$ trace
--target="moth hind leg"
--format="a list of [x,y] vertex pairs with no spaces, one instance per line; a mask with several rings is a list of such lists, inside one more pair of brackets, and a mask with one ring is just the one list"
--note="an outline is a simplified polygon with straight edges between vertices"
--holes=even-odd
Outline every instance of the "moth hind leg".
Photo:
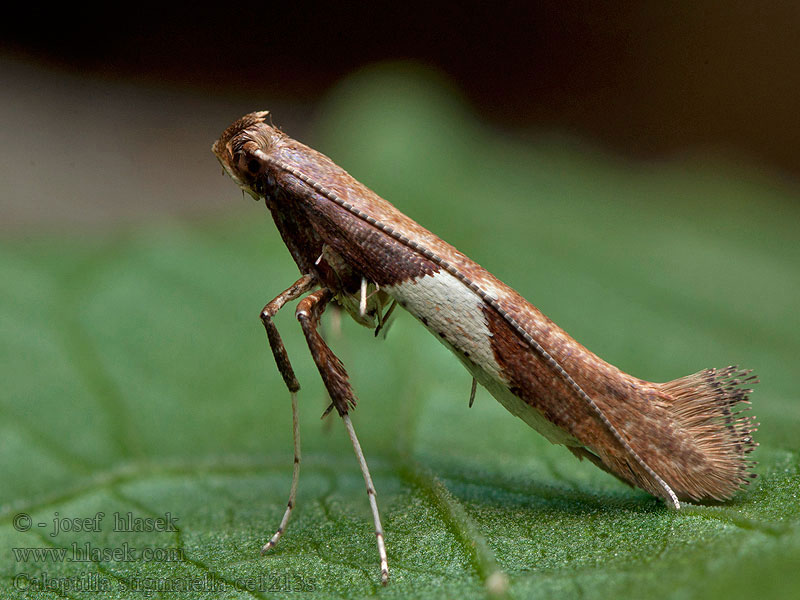
[[313,359],[316,365],[334,406],[340,415],[344,415],[356,405],[355,395],[350,384],[348,375],[343,365],[324,340],[318,331],[320,319],[327,305],[333,297],[333,292],[326,288],[322,288],[303,299],[298,305],[296,312],[296,318],[300,323]]
[[321,316],[326,306],[334,295],[329,289],[323,288],[311,294],[302,300],[297,307],[296,316],[301,325],[314,361],[317,366],[334,406],[342,418],[364,478],[374,523],[380,562],[382,584],[387,585],[389,575],[384,539],[384,534],[378,510],[375,490],[365,458],[348,412],[355,406],[355,397],[346,371],[341,362],[328,346],[317,330]]

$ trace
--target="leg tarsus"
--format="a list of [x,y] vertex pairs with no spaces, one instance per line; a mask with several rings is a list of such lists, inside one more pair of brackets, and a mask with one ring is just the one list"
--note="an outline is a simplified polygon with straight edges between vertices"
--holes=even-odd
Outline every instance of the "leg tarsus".
[[382,585],[387,585],[389,576],[388,561],[385,547],[384,534],[377,505],[376,493],[366,461],[352,424],[349,414],[343,414],[342,418],[349,436],[366,484],[369,501],[374,520],[375,532],[380,560],[381,578]]
[[296,392],[291,393],[293,436],[294,455],[292,479],[287,507],[285,511],[279,527],[267,543],[261,548],[261,554],[264,554],[276,545],[287,528],[290,517],[295,504],[297,490],[299,478],[299,470],[301,459],[299,423],[297,396]]

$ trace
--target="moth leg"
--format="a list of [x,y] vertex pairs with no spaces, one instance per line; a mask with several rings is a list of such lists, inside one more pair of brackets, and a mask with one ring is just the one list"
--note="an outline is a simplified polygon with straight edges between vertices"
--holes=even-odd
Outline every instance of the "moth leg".
[[374,522],[380,562],[382,584],[387,585],[389,572],[384,539],[384,534],[377,505],[375,490],[365,458],[348,413],[355,405],[355,398],[345,370],[341,362],[333,353],[319,334],[317,330],[320,318],[327,304],[334,295],[329,289],[323,288],[304,298],[297,307],[296,316],[302,327],[308,343],[313,359],[316,364],[333,403],[343,420],[352,444],[364,478]]
[[345,413],[342,417],[344,423],[351,441],[365,481],[367,492],[374,521],[375,532],[380,560],[381,576],[381,581],[382,585],[387,585],[389,576],[388,563],[384,539],[384,533],[381,522],[376,499],[376,493],[366,461],[352,424],[349,414]]
[[300,389],[280,335],[272,319],[286,303],[296,299],[316,286],[316,281],[313,275],[306,274],[267,304],[260,313],[261,320],[266,330],[270,346],[272,351],[279,371],[290,392],[295,393]]
[[359,311],[361,316],[364,316],[366,314],[367,304],[367,286],[368,284],[366,278],[362,277],[361,281],[360,294],[360,298]]
[[307,341],[311,354],[333,403],[340,415],[345,414],[356,404],[354,393],[350,385],[348,376],[341,362],[330,349],[317,330],[321,316],[327,304],[333,297],[333,292],[326,288],[322,288],[303,299],[298,305],[296,311],[296,317],[300,323]]
[[262,556],[277,544],[287,527],[295,502],[299,478],[299,468],[301,459],[297,394],[296,390],[291,392],[293,436],[294,455],[292,479],[287,506],[279,526],[273,535],[261,550]]
[[469,401],[469,408],[472,408],[475,399],[477,388],[477,381],[473,376],[472,380],[470,396]]
[[291,394],[293,437],[294,458],[292,479],[287,507],[280,524],[277,530],[261,550],[262,555],[275,546],[286,529],[295,501],[299,475],[299,468],[301,457],[297,397],[297,392],[300,386],[296,379],[283,343],[272,318],[286,303],[297,298],[314,287],[316,282],[313,276],[306,274],[265,306],[260,316],[266,330],[270,345],[279,370]]
[[381,331],[383,331],[385,339],[388,329],[392,322],[389,320],[397,305],[397,301],[393,300],[392,301],[391,305],[385,313],[378,312],[379,323],[374,332],[374,336],[377,337]]

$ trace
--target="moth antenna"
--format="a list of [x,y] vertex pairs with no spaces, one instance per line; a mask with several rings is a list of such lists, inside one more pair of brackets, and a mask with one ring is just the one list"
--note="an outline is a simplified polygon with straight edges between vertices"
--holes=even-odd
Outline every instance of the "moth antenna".
[[365,458],[348,413],[343,413],[342,418],[351,441],[365,481],[368,496],[375,526],[375,532],[380,560],[381,578],[382,585],[387,585],[389,576],[388,563],[384,540],[384,534],[377,505],[376,493],[368,467]]
[[297,392],[291,392],[292,417],[293,433],[294,458],[292,479],[287,507],[280,524],[277,530],[266,544],[261,548],[261,554],[263,555],[277,544],[287,527],[295,502],[299,478],[299,469],[301,460],[299,422],[297,396]]

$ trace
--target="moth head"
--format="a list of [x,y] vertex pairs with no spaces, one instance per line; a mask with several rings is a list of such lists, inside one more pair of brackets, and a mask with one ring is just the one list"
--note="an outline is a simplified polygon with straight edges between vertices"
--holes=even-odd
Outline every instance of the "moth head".
[[212,150],[227,173],[242,189],[255,199],[264,196],[265,173],[268,167],[267,158],[276,141],[283,134],[266,122],[268,111],[260,111],[246,115],[231,125],[212,146]]

